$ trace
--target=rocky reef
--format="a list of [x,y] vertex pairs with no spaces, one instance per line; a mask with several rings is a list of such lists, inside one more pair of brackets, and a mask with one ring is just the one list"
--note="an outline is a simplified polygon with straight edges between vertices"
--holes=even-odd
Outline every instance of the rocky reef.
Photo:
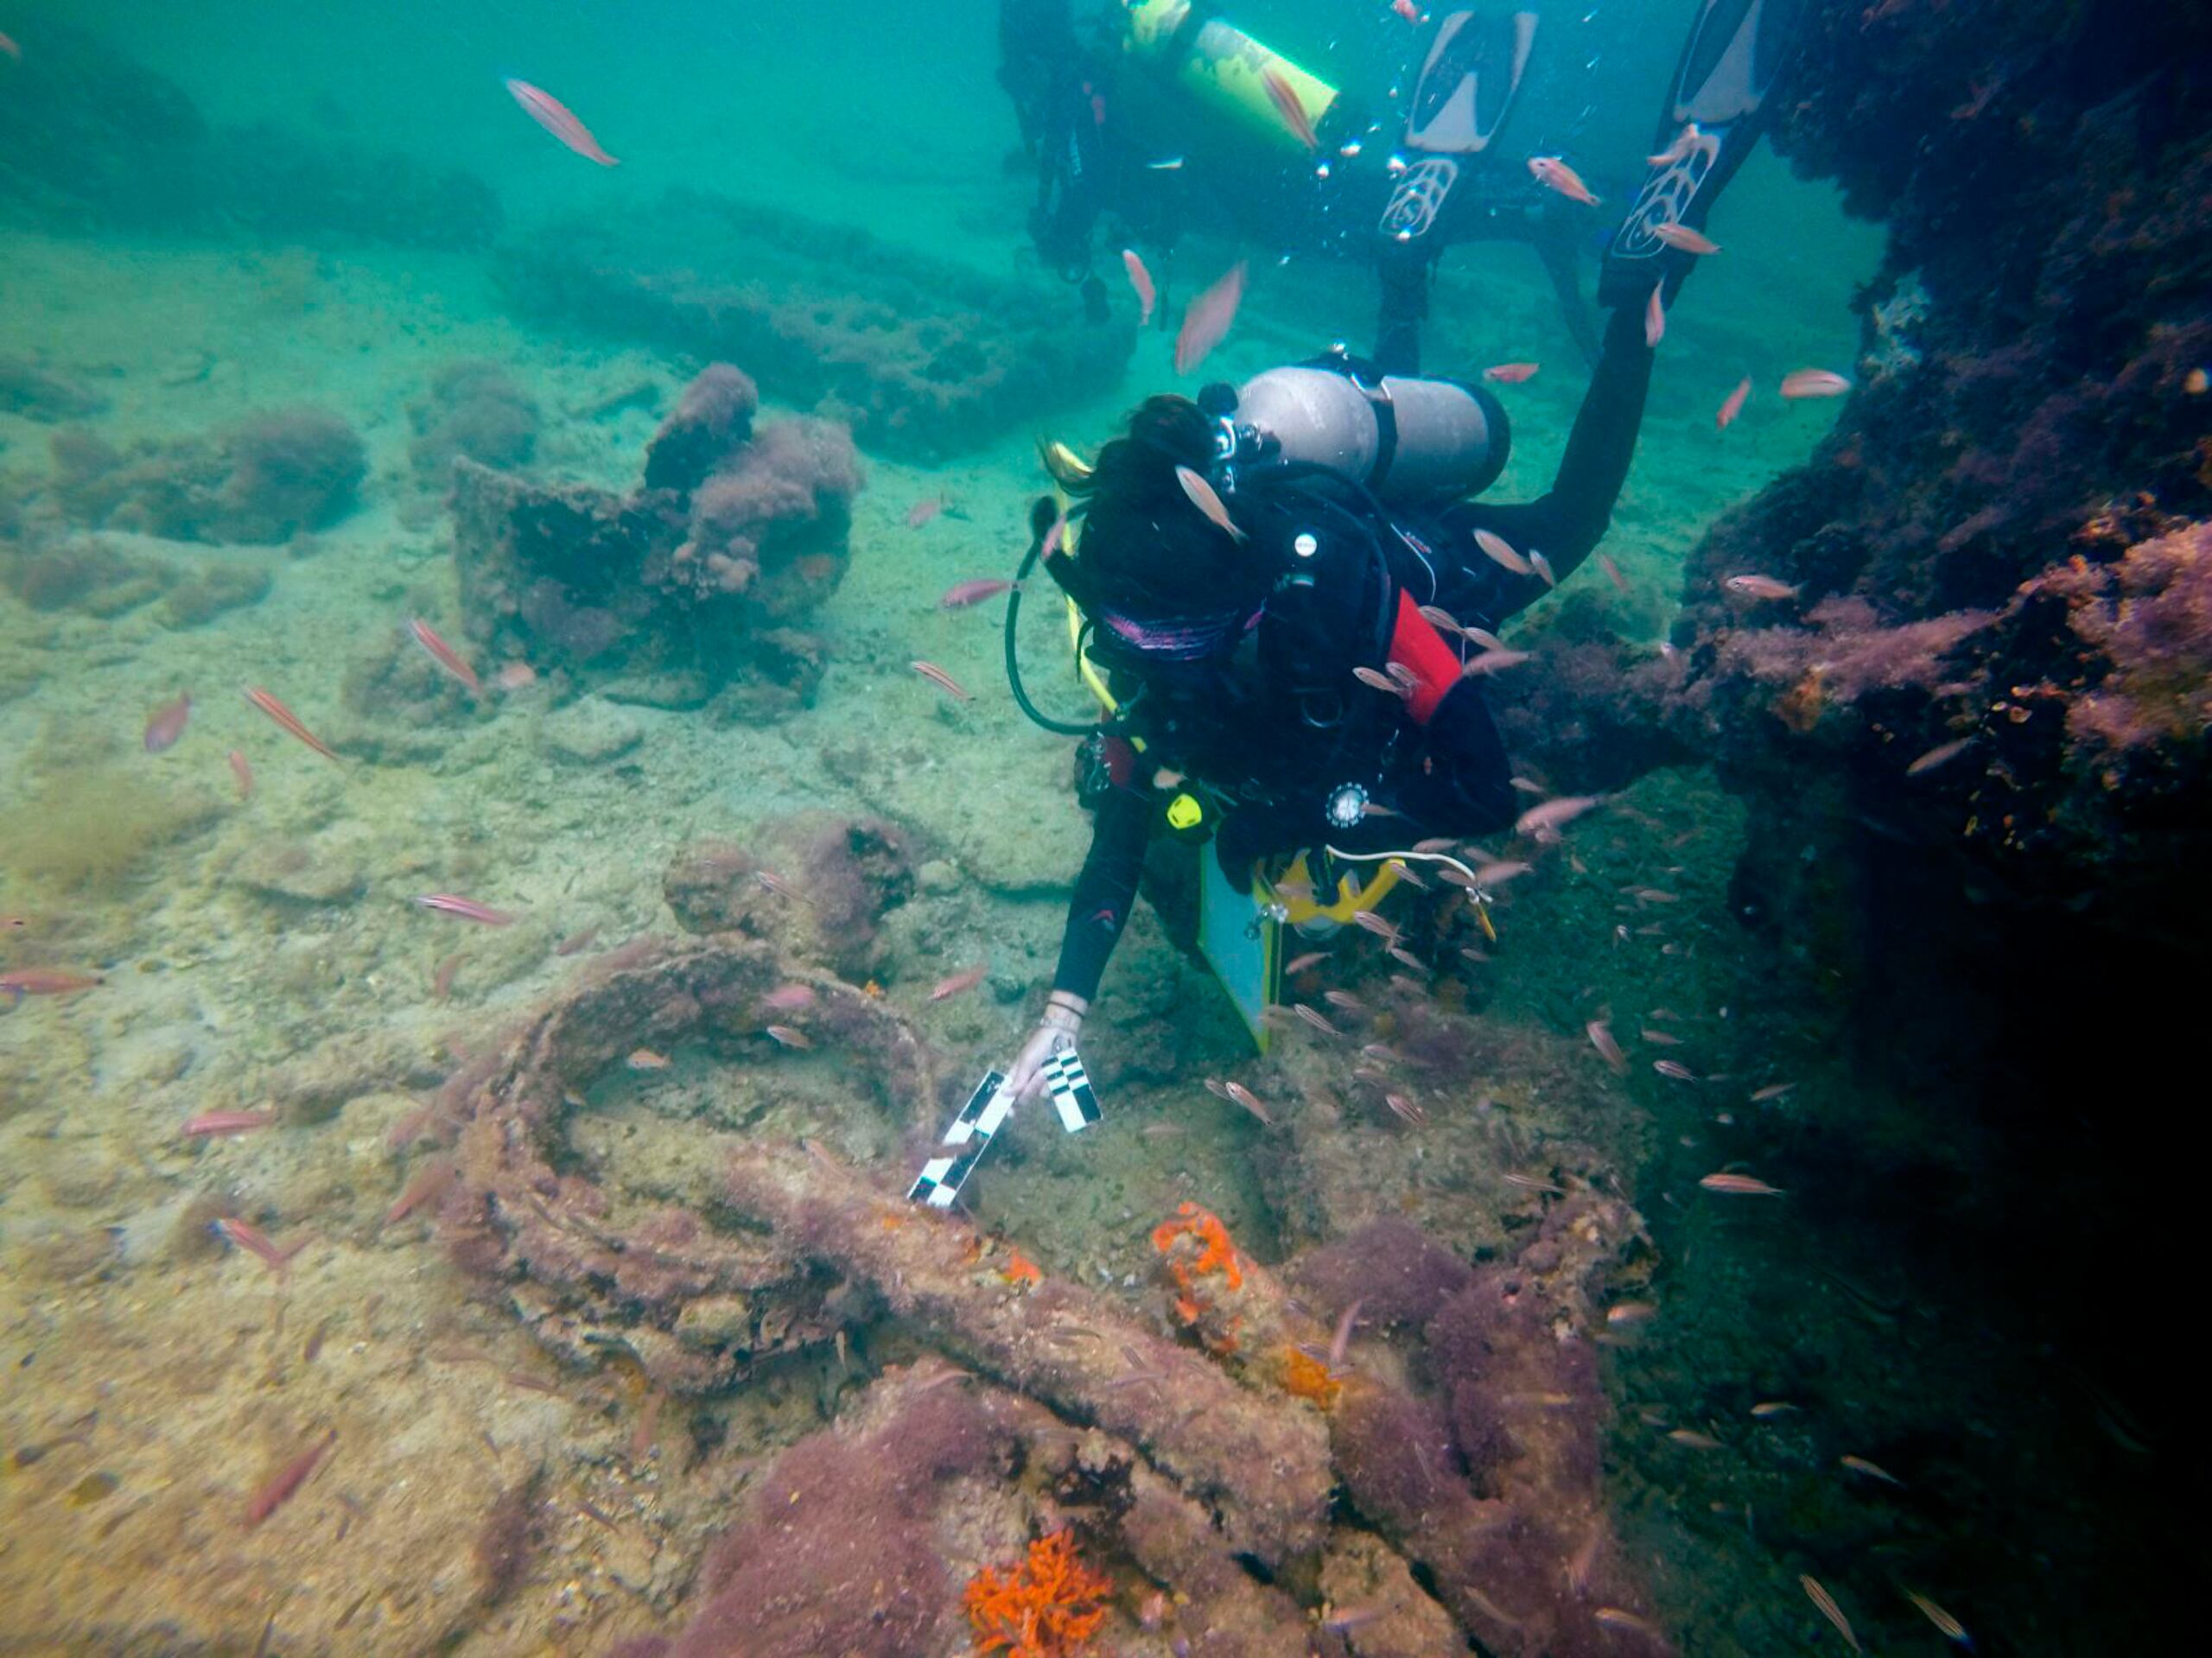
[[495,256],[497,276],[512,305],[524,314],[708,359],[741,361],[774,397],[846,423],[871,448],[904,459],[934,460],[963,452],[1116,383],[1134,344],[1128,329],[1085,326],[1062,291],[995,279],[885,243],[863,231],[700,193],[680,190],[632,212],[556,223],[504,244]]
[[593,684],[623,679],[639,700],[694,707],[741,679],[738,694],[753,711],[788,708],[809,697],[824,660],[820,641],[795,627],[839,583],[849,561],[850,503],[862,484],[862,470],[845,427],[804,416],[753,429],[759,394],[747,374],[717,363],[698,375],[648,446],[643,486],[625,494],[583,486],[538,484],[453,453],[453,508],[457,561],[469,633],[495,652]]

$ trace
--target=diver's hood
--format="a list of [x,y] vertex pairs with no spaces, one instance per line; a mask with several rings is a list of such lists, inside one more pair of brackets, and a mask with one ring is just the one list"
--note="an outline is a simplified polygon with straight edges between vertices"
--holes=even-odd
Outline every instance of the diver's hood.
[[1257,623],[1274,574],[1256,546],[1250,551],[1251,579],[1243,591],[1200,608],[1166,602],[1137,589],[1104,583],[1063,544],[1043,559],[1049,575],[1091,623],[1094,652],[1110,664],[1140,669],[1148,664],[1201,662],[1229,654]]

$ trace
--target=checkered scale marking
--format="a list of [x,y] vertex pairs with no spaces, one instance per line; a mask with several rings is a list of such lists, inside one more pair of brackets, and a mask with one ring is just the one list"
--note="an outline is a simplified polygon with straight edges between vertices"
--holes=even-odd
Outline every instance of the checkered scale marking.
[[1039,1071],[1065,1132],[1074,1134],[1100,1121],[1102,1113],[1084,1067],[1072,1047],[1058,1050],[1044,1062]]
[[943,1209],[952,1207],[963,1185],[995,1134],[1011,1114],[1014,1102],[1014,1091],[1007,1087],[1003,1073],[988,1070],[956,1115],[943,1137],[942,1144],[958,1149],[951,1155],[930,1159],[908,1192],[909,1200]]

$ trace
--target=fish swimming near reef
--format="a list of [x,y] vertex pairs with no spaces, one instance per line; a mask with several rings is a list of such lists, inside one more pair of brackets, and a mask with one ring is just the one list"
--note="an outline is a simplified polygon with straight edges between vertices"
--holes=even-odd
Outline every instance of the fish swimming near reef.
[[1745,375],[1715,413],[1715,426],[1717,430],[1725,430],[1738,417],[1749,397],[1752,389],[1752,379]]
[[1853,388],[1853,382],[1843,375],[1821,369],[1802,369],[1787,374],[1780,383],[1780,394],[1784,399],[1796,400],[1834,397],[1847,394]]
[[1853,1652],[1857,1653],[1864,1650],[1848,1620],[1831,1594],[1815,1579],[1808,1575],[1800,1574],[1801,1586],[1809,1599],[1835,1629]]
[[1177,374],[1186,374],[1196,369],[1225,337],[1240,307],[1246,282],[1246,264],[1240,261],[1193,300],[1185,311],[1177,340],[1174,365]]
[[336,1429],[331,1429],[320,1439],[287,1463],[249,1502],[244,1522],[248,1529],[258,1526],[299,1490],[339,1438]]
[[[1603,797],[1557,797],[1533,807],[1516,819],[1515,834],[1534,839],[1556,838],[1557,830],[1599,804]],[[1478,872],[1491,881],[1499,879],[1490,869]]]
[[511,95],[532,119],[573,152],[604,167],[616,167],[620,162],[604,150],[582,123],[560,101],[537,86],[518,79],[508,78],[503,83]]
[[1787,1194],[1765,1182],[1750,1175],[1724,1172],[1713,1173],[1702,1178],[1698,1184],[1705,1190],[1726,1195],[1781,1196]]
[[1157,295],[1155,284],[1142,259],[1134,249],[1123,249],[1122,258],[1131,288],[1140,304],[1139,328],[1147,326],[1154,310]]
[[22,50],[18,43],[3,33],[0,33],[0,55],[15,61],[21,61],[22,57]]
[[1798,597],[1801,590],[1798,586],[1783,582],[1774,577],[1755,574],[1740,574],[1725,578],[1722,586],[1730,594],[1764,601],[1781,601]]
[[971,968],[940,979],[929,992],[927,1001],[932,1003],[943,1001],[972,989],[981,983],[987,972],[987,963],[980,963]]
[[1491,365],[1482,372],[1482,378],[1486,381],[1501,384],[1516,384],[1523,383],[1534,377],[1539,371],[1541,365],[1534,362],[1513,362]]
[[1666,324],[1665,308],[1662,301],[1661,286],[1656,284],[1649,295],[1644,317],[1644,336],[1647,347],[1655,349],[1664,337]]
[[272,1113],[232,1109],[210,1111],[192,1117],[182,1126],[181,1134],[189,1138],[237,1134],[276,1126],[279,1119]]
[[243,1248],[258,1257],[281,1279],[288,1274],[290,1261],[305,1248],[309,1239],[303,1237],[287,1248],[281,1248],[258,1229],[239,1218],[226,1217],[213,1222],[214,1229],[231,1245]]
[[1937,768],[1963,753],[1975,742],[1975,737],[1968,736],[1946,742],[1927,751],[1910,762],[1905,769],[1904,776],[1916,777]]
[[916,501],[909,509],[905,519],[906,527],[910,530],[917,530],[923,527],[943,513],[948,504],[946,498],[941,494]]
[[500,927],[512,924],[516,918],[513,915],[493,909],[475,900],[448,893],[416,896],[411,902],[421,907],[489,926]]
[[340,759],[336,753],[312,734],[283,702],[264,688],[246,687],[243,692],[248,701],[288,733],[318,753],[334,761]]
[[1611,1033],[1609,1023],[1605,1020],[1592,1020],[1586,1024],[1586,1032],[1593,1046],[1609,1066],[1618,1074],[1625,1075],[1629,1070],[1629,1060]]
[[940,609],[950,610],[969,607],[1011,589],[1014,584],[1005,578],[972,578],[956,583],[941,596],[938,605]]
[[971,695],[944,670],[927,661],[918,659],[910,664],[913,670],[950,696],[961,701],[972,700]]
[[181,739],[188,721],[192,707],[192,699],[188,692],[157,708],[149,717],[143,729],[143,743],[145,753],[156,753],[167,751]]
[[253,774],[250,763],[242,750],[233,749],[227,753],[226,760],[236,785],[239,799],[243,801],[251,796],[253,785]]
[[796,1028],[779,1024],[772,1024],[764,1027],[765,1033],[781,1045],[796,1050],[810,1049],[813,1045],[811,1039]]
[[103,975],[45,968],[23,968],[0,973],[0,999],[5,999],[11,1007],[18,1006],[26,996],[75,994],[105,983]]
[[416,640],[444,671],[461,683],[474,696],[482,697],[483,689],[478,676],[447,641],[422,618],[410,618],[410,631]]
[[1532,156],[1527,164],[1531,175],[1543,186],[1573,200],[1594,206],[1599,204],[1599,198],[1592,194],[1574,169],[1558,156]]
[[1648,165],[1656,168],[1669,167],[1686,158],[1704,140],[1695,122],[1687,124],[1664,150],[1647,157]]

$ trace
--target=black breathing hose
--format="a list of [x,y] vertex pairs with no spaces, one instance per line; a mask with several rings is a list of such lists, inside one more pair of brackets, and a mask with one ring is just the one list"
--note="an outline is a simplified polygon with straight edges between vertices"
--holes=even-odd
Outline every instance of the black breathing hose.
[[1061,518],[1058,505],[1049,498],[1039,498],[1031,510],[1032,540],[1010,589],[1003,632],[1004,662],[1008,683],[1019,708],[1036,726],[1053,734],[1071,736],[1086,736],[1096,728],[1096,721],[1071,723],[1056,721],[1040,712],[1025,693],[1017,661],[1017,626],[1020,607],[1026,583],[1036,568],[1052,528]]

